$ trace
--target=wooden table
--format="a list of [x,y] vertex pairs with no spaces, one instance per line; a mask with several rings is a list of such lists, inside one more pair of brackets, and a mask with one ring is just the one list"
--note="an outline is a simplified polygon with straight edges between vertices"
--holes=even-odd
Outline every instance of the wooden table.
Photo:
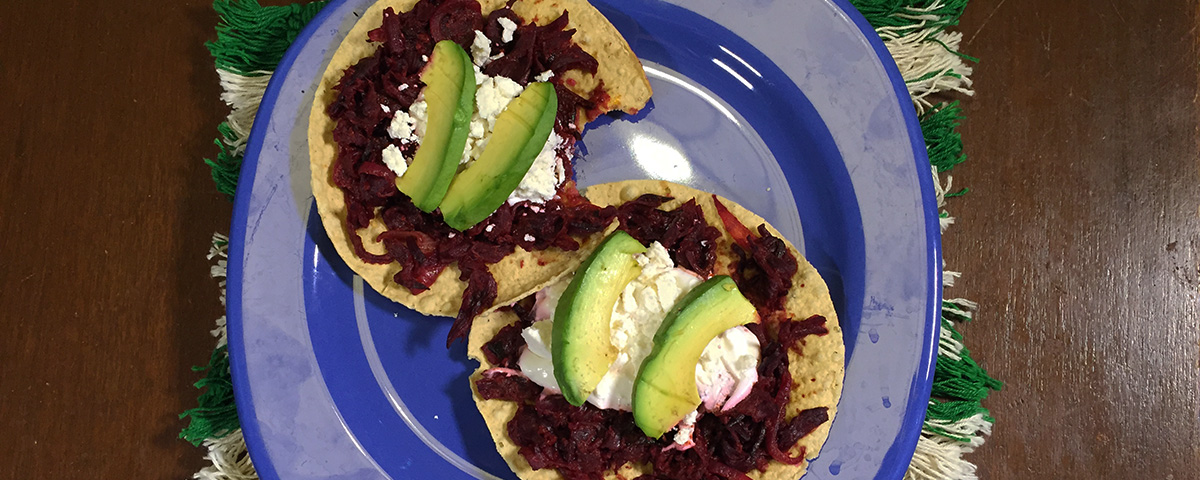
[[[978,96],[965,102],[968,119],[962,131],[971,160],[955,171],[955,184],[973,191],[948,207],[959,220],[944,240],[947,263],[965,276],[948,294],[976,299],[983,305],[977,320],[964,329],[975,357],[1007,386],[986,402],[1000,422],[985,447],[972,456],[983,478],[1200,479],[1200,452],[1197,290],[1200,278],[1197,100],[1197,7],[1195,1],[974,0],[962,22],[965,52],[983,58],[974,75]],[[128,1],[97,8],[95,2],[0,2],[0,146],[7,154],[0,164],[0,299],[4,328],[0,349],[0,478],[186,478],[203,464],[202,451],[174,438],[183,425],[175,415],[195,402],[193,365],[203,364],[213,344],[208,331],[222,311],[205,256],[212,231],[227,231],[232,205],[214,191],[202,158],[214,156],[215,127],[226,113],[204,41],[214,38],[215,15],[207,1]]]

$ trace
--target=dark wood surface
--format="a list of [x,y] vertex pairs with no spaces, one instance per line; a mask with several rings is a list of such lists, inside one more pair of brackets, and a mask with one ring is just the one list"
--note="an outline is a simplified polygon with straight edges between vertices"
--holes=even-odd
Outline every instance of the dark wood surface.
[[[964,329],[975,357],[1007,386],[986,402],[1000,422],[986,445],[972,456],[983,478],[1200,479],[1200,419],[1197,296],[1200,274],[1197,106],[1197,6],[1194,1],[974,0],[962,22],[965,52],[983,58],[974,75],[978,96],[965,102],[968,119],[962,131],[971,160],[955,171],[955,185],[973,189],[948,207],[959,220],[944,240],[948,265],[965,276],[948,294],[981,302],[979,318]],[[212,231],[227,231],[231,205],[213,189],[202,157],[214,155],[215,126],[226,113],[204,41],[214,38],[216,18],[207,1],[131,1],[104,7],[78,1],[0,3],[0,172],[0,409],[0,478],[186,478],[203,464],[202,451],[174,438],[183,424],[175,415],[196,402],[191,366],[204,363],[214,341],[206,334],[221,310],[205,256]]]
[[947,292],[979,300],[983,311],[964,333],[977,359],[1007,385],[987,403],[999,421],[989,443],[974,456],[983,478],[1200,479],[1200,421],[1197,296],[1200,254],[1200,179],[1197,168],[1197,1],[1116,2],[1012,0],[972,2],[960,26],[965,35],[963,50],[983,59],[974,76],[978,97],[966,102],[967,123],[962,131],[970,160],[955,178],[973,191],[950,206],[960,222],[945,236],[945,255],[951,267],[964,272],[963,281]]

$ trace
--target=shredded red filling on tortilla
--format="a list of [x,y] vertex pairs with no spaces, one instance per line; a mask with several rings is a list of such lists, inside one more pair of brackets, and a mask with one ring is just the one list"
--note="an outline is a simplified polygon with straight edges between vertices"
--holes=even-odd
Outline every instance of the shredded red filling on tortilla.
[[645,194],[618,207],[618,216],[623,230],[645,245],[658,241],[667,249],[676,265],[705,276],[711,275],[716,260],[715,247],[720,231],[706,222],[702,208],[694,199],[670,211],[661,210],[657,207],[673,198],[649,194]]
[[719,217],[735,241],[731,248],[738,258],[731,263],[730,268],[733,278],[744,295],[757,309],[760,317],[773,323],[777,322],[786,316],[785,308],[787,296],[793,285],[792,278],[798,270],[798,262],[783,240],[770,234],[765,224],[758,225],[758,235],[754,234],[723,205],[719,198],[712,196]]
[[[465,232],[458,232],[446,225],[439,214],[422,212],[394,186],[395,174],[383,164],[381,150],[393,144],[410,160],[418,146],[390,138],[386,130],[395,111],[407,111],[417,98],[422,86],[419,77],[436,42],[448,38],[469,51],[476,29],[492,40],[492,53],[504,55],[483,67],[486,74],[506,76],[524,85],[545,70],[553,71],[559,107],[555,130],[567,143],[556,152],[569,173],[572,169],[571,156],[579,136],[577,113],[596,109],[593,100],[607,97],[602,86],[592,92],[592,99],[584,99],[562,85],[562,74],[573,69],[595,74],[598,65],[595,59],[570,40],[575,29],[567,29],[567,13],[543,27],[523,22],[507,5],[484,16],[475,0],[420,0],[406,13],[396,13],[389,7],[384,13],[381,27],[367,33],[370,40],[381,44],[374,54],[347,68],[335,89],[338,95],[326,110],[336,124],[332,136],[338,147],[332,174],[333,183],[342,189],[348,212],[346,226],[356,254],[365,262],[379,264],[400,263],[401,269],[392,280],[416,294],[426,291],[449,264],[457,263],[466,286],[459,311],[447,342],[466,337],[472,319],[495,302],[498,287],[488,267],[520,247],[530,252],[554,247],[570,251],[579,248],[575,238],[601,231],[615,216],[614,208],[601,209],[580,196],[570,179],[561,186],[557,197],[543,205],[524,202],[513,205],[505,204],[488,219]],[[388,229],[373,240],[383,244],[385,253],[369,253],[357,232],[378,216]],[[501,17],[518,24],[511,43],[502,42]]]
[[[747,325],[761,343],[758,380],[744,399],[728,411],[712,412],[702,409],[692,436],[695,446],[686,450],[673,449],[671,432],[660,439],[647,438],[637,427],[630,412],[599,409],[586,402],[582,407],[573,407],[559,394],[548,393],[518,371],[518,360],[526,343],[520,331],[532,323],[531,306],[524,302],[512,307],[520,321],[501,329],[481,350],[492,367],[474,382],[481,398],[506,400],[520,404],[514,418],[507,425],[507,432],[521,454],[534,469],[554,468],[567,479],[598,479],[627,463],[652,465],[652,472],[639,479],[744,479],[751,469],[765,470],[770,460],[796,465],[804,460],[804,448],[794,458],[786,453],[802,438],[830,419],[826,406],[804,410],[787,419],[793,381],[789,368],[788,348],[800,352],[808,335],[827,335],[826,319],[818,314],[803,320],[790,319],[784,307],[799,263],[782,240],[771,235],[763,224],[754,235],[714,197],[724,227],[736,236],[733,248],[739,257],[731,266],[736,282],[767,323]],[[694,199],[669,212],[657,208],[672,198],[647,194],[617,208],[622,228],[644,244],[657,241],[664,245],[677,265],[708,275],[715,264],[715,247],[720,231],[708,224]]]
[[[506,427],[509,436],[533,469],[554,468],[567,479],[597,479],[627,463],[652,465],[652,473],[638,477],[643,480],[662,479],[715,479],[746,478],[745,473],[755,469],[765,470],[770,460],[793,464],[803,461],[803,448],[795,458],[786,454],[799,440],[829,419],[826,406],[803,410],[790,419],[786,417],[792,386],[787,349],[800,350],[805,336],[826,334],[825,317],[813,316],[806,320],[782,322],[774,339],[758,324],[746,325],[760,339],[762,356],[758,368],[759,378],[746,398],[729,411],[709,412],[702,409],[692,436],[695,446],[687,450],[667,449],[672,443],[670,432],[661,439],[649,438],[637,427],[630,412],[599,409],[587,403],[580,407],[571,406],[560,394],[548,392],[514,369],[521,352],[514,344],[525,345],[519,331],[525,321],[507,327],[483,348],[490,364],[511,366],[487,370],[474,384],[482,398],[511,401],[519,404],[516,414]],[[494,357],[487,353],[506,352],[504,356]]]

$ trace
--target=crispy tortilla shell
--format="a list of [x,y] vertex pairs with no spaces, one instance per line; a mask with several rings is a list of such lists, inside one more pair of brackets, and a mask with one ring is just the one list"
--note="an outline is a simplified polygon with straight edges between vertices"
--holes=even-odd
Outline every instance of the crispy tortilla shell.
[[[842,334],[827,286],[813,267],[799,253],[791,243],[784,239],[792,253],[796,256],[799,268],[793,279],[793,287],[786,304],[787,311],[797,321],[816,315],[824,315],[829,333],[822,336],[807,336],[801,354],[789,350],[789,365],[793,380],[793,388],[787,410],[789,419],[802,410],[823,406],[828,407],[829,420],[801,439],[788,453],[795,457],[801,447],[805,447],[805,461],[793,466],[772,460],[765,471],[753,470],[747,476],[756,480],[793,480],[802,477],[811,459],[817,456],[828,435],[841,393],[844,374],[844,347]],[[475,382],[484,371],[492,367],[482,355],[481,348],[503,327],[517,320],[513,313],[497,311],[477,318],[468,341],[468,354],[481,364],[470,379],[475,401],[488,426],[498,450],[519,478],[530,480],[562,479],[556,470],[533,470],[506,434],[506,426],[516,413],[517,403],[500,400],[483,400],[475,389]],[[724,229],[716,211],[710,194],[688,187],[663,181],[635,180],[598,185],[586,188],[585,196],[598,205],[618,205],[648,193],[675,198],[659,208],[670,210],[694,197],[704,210],[708,222],[723,231],[719,241],[716,274],[727,274],[729,262],[734,258],[730,249],[733,239]],[[752,230],[766,222],[762,218],[729,200],[721,198],[721,202],[745,225]],[[609,472],[605,478],[633,478],[650,470],[646,465],[625,465],[619,473]],[[768,224],[771,233],[782,238],[778,231]]]
[[[355,254],[346,225],[347,210],[342,191],[333,182],[331,173],[337,150],[332,134],[335,123],[324,111],[337,95],[333,88],[347,68],[375,52],[379,44],[368,41],[367,33],[381,24],[384,10],[389,7],[398,12],[407,12],[417,0],[383,0],[366,10],[335,52],[316,88],[313,106],[310,113],[308,134],[312,189],[324,227],[341,258],[374,289],[389,298],[426,315],[456,316],[466,284],[460,278],[456,263],[446,268],[427,292],[415,295],[392,280],[401,267],[395,263],[383,265],[366,263]],[[596,75],[568,72],[563,77],[576,80],[572,89],[586,97],[602,81],[610,99],[604,107],[635,112],[647,103],[651,92],[640,62],[617,31],[594,7],[582,0],[520,0],[513,7],[514,11],[527,21],[545,24],[559,17],[564,10],[569,12],[569,28],[577,28],[573,38],[578,45],[597,59],[599,67]],[[530,253],[520,248],[500,262],[489,267],[497,283],[498,291],[495,305],[503,305],[537,290],[557,276],[576,267],[583,256],[595,246],[596,238],[582,239],[580,252],[565,252],[555,249]],[[373,239],[384,230],[383,222],[376,217],[368,227],[359,232],[366,249],[373,253],[384,253],[384,248]],[[480,0],[483,15],[504,5],[504,0]]]

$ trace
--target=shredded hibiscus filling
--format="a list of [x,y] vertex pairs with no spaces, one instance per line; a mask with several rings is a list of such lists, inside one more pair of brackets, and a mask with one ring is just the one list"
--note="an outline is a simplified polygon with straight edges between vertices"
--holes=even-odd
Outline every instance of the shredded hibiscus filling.
[[[552,248],[575,250],[579,245],[575,238],[601,231],[615,218],[615,208],[599,208],[581,197],[570,180],[559,187],[558,196],[544,204],[505,204],[486,220],[465,232],[458,232],[447,226],[439,214],[420,211],[395,185],[396,175],[383,163],[382,150],[392,144],[409,160],[414,157],[417,145],[390,138],[387,130],[395,111],[407,111],[421,92],[420,74],[436,42],[449,38],[469,51],[476,29],[484,32],[498,58],[484,66],[485,73],[505,76],[525,86],[542,71],[552,71],[559,107],[554,131],[568,143],[557,152],[567,171],[571,171],[571,153],[579,136],[579,111],[589,112],[606,97],[602,85],[586,100],[562,85],[561,74],[573,69],[595,74],[598,65],[595,59],[570,40],[575,30],[567,28],[567,13],[545,26],[524,23],[508,5],[483,16],[475,0],[420,0],[405,14],[387,8],[380,27],[367,33],[370,40],[381,44],[374,54],[347,68],[335,88],[337,95],[326,111],[336,123],[332,136],[338,147],[332,174],[333,183],[342,189],[347,211],[346,228],[357,256],[369,264],[397,263],[402,267],[393,280],[416,295],[428,289],[447,266],[456,263],[467,286],[447,343],[466,336],[473,318],[494,304],[497,294],[496,281],[487,268],[520,247],[530,252]],[[367,241],[383,243],[384,253],[370,253],[357,232],[376,218],[383,221],[386,231]],[[518,25],[511,42],[503,42],[502,17]]]
[[657,208],[673,198],[650,194],[646,194],[617,208],[617,215],[623,229],[645,246],[657,240],[667,249],[676,265],[705,276],[711,275],[716,260],[715,247],[721,232],[706,222],[702,208],[693,199],[673,210],[665,211]]
[[482,349],[486,360],[493,366],[514,369],[518,368],[517,362],[522,348],[527,344],[521,334],[522,330],[534,322],[534,298],[530,296],[511,306],[502,307],[502,309],[514,312],[518,317],[518,321],[501,329]]
[[759,237],[750,236],[748,249],[744,250],[735,243],[732,248],[738,258],[731,266],[733,278],[747,298],[757,309],[761,318],[769,318],[778,319],[783,312],[788,294],[793,285],[792,278],[798,270],[798,262],[783,240],[770,234],[764,224],[758,227]]
[[792,278],[798,270],[798,262],[783,240],[770,234],[764,223],[758,226],[758,236],[753,233],[725,207],[714,194],[713,199],[718,215],[726,229],[735,239],[732,249],[738,258],[731,263],[732,276],[741,291],[756,308],[761,318],[771,320],[774,324],[786,317],[785,307],[787,296],[793,285]]
[[[518,411],[506,426],[507,432],[521,454],[534,469],[553,468],[568,479],[601,479],[606,471],[613,471],[628,463],[652,466],[652,472],[639,478],[643,480],[662,479],[717,479],[746,478],[745,473],[755,469],[765,469],[771,460],[794,464],[804,460],[803,447],[795,458],[786,454],[799,440],[829,419],[826,406],[808,409],[786,418],[792,383],[787,350],[800,350],[804,336],[826,334],[824,317],[814,316],[803,321],[783,322],[778,338],[773,338],[758,324],[746,325],[760,339],[763,355],[758,366],[759,378],[746,398],[733,408],[720,412],[701,410],[693,436],[695,446],[686,450],[668,449],[672,441],[669,434],[658,440],[646,437],[636,425],[630,412],[599,409],[586,402],[582,407],[571,406],[559,393],[550,394],[511,367],[487,369],[474,383],[483,399],[498,399],[519,403]],[[524,345],[518,326],[515,338],[503,330],[483,348],[492,365],[515,365],[522,349],[513,347],[517,343]]]
[[[761,356],[757,368],[758,380],[744,399],[726,411],[709,411],[702,406],[692,437],[695,445],[689,449],[667,448],[674,444],[671,434],[659,439],[647,438],[636,425],[630,412],[596,408],[589,403],[573,408],[560,394],[547,392],[516,370],[525,342],[520,332],[533,321],[527,301],[512,307],[521,320],[500,330],[482,349],[489,364],[495,365],[474,382],[482,398],[514,401],[520,406],[505,428],[521,454],[534,469],[554,468],[567,479],[596,479],[628,463],[652,466],[652,471],[639,479],[743,479],[753,469],[764,470],[771,460],[789,464],[801,463],[806,453],[802,447],[794,457],[787,454],[800,439],[830,419],[826,406],[802,410],[789,419],[787,409],[794,381],[789,368],[788,349],[800,352],[808,335],[827,335],[826,319],[818,315],[802,320],[789,319],[783,305],[798,265],[784,242],[760,226],[756,237],[717,201],[717,210],[727,230],[734,233],[738,258],[732,267],[741,290],[760,312],[768,312],[775,323],[745,325],[759,340]],[[622,228],[644,244],[657,241],[665,245],[677,265],[709,275],[715,263],[715,244],[720,232],[706,222],[701,207],[692,200],[669,212],[659,209],[670,197],[644,195],[616,209]]]

